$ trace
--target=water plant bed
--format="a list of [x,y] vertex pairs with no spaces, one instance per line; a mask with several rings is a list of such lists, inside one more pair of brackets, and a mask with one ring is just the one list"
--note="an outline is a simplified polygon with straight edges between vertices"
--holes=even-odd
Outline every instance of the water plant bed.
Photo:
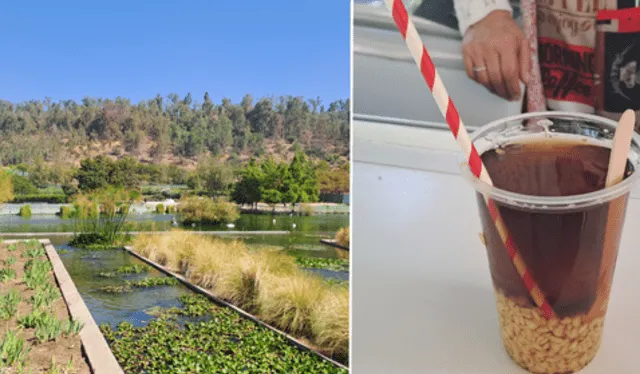
[[[125,372],[168,373],[312,373],[347,373],[346,369],[336,366],[308,351],[301,351],[281,335],[243,318],[233,310],[213,304],[203,295],[181,297],[183,306],[179,308],[157,309],[155,313],[158,317],[154,319],[146,326],[137,328],[126,322],[121,323],[114,330],[108,324],[100,327]],[[202,319],[198,322],[178,323],[178,317],[198,317]]]
[[293,256],[271,251],[254,252],[240,242],[225,242],[218,239],[198,237],[184,232],[175,232],[162,237],[152,236],[139,237],[134,244],[135,251],[130,247],[125,247],[130,253],[160,270],[178,279],[190,288],[206,296],[219,305],[228,307],[249,320],[284,337],[302,350],[309,350],[340,368],[345,368],[341,363],[348,363],[348,320],[349,292],[348,288],[325,282],[322,278],[306,272],[297,265]]
[[335,271],[349,271],[349,260],[337,259],[324,258],[304,257],[296,257],[296,261],[298,265],[304,268],[315,269],[321,269]]
[[34,240],[29,241],[5,243],[0,244],[0,285],[0,363],[0,372],[5,373],[31,372],[35,373],[46,372],[91,373],[90,367],[83,354],[83,343],[79,335],[82,325],[77,321],[73,321],[55,279],[53,269],[42,244]]

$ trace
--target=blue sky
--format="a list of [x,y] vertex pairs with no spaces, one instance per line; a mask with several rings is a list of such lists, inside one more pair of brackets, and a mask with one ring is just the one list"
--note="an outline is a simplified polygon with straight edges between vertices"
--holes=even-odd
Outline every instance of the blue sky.
[[133,102],[175,92],[182,97],[188,92],[200,103],[206,90],[217,104],[225,96],[237,103],[245,93],[250,93],[256,98],[273,95],[300,95],[308,98],[320,96],[324,103],[349,97],[350,0],[302,1],[145,1],[141,0],[79,1],[57,1],[13,1],[3,4],[0,14],[0,98],[14,102],[50,97],[54,100],[81,99],[85,96],[111,98],[118,96],[130,98]]

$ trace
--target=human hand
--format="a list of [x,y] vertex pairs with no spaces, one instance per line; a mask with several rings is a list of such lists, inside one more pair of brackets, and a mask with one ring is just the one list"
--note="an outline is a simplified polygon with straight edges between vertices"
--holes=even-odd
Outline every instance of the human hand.
[[467,29],[463,39],[463,54],[466,71],[469,77],[484,86],[492,92],[508,100],[519,100],[521,96],[520,81],[527,84],[530,65],[530,52],[528,42],[523,33],[512,18],[509,12],[501,10],[497,10],[490,13],[484,18]]

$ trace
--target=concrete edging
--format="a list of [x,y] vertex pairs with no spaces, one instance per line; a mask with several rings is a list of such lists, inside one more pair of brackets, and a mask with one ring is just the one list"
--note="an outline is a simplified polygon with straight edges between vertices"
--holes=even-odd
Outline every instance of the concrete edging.
[[[55,277],[70,314],[73,319],[81,322],[83,326],[79,334],[87,361],[91,369],[93,374],[125,374],[116,359],[107,342],[83,300],[59,256],[49,239],[38,240],[44,247],[52,265]],[[17,242],[18,240],[12,241],[8,240],[4,243],[11,242]]]
[[320,239],[320,242],[323,244],[348,251],[350,250],[349,247],[347,247],[337,244],[337,242],[335,240],[331,239]]
[[170,271],[163,266],[133,251],[132,246],[125,246],[124,250],[135,257],[152,266],[162,272],[177,279],[186,286],[196,292],[204,295],[212,301],[220,306],[231,308],[238,313],[244,318],[249,320],[282,336],[295,346],[302,350],[309,352],[345,370],[349,371],[348,367],[317,351],[283,331],[276,328],[262,321],[255,316],[234,305],[223,300],[214,295],[209,291],[197,285],[193,284],[180,274]]

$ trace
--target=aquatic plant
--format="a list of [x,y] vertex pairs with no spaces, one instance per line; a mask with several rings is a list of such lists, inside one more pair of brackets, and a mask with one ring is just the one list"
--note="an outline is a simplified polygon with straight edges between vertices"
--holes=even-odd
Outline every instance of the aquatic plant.
[[154,318],[146,327],[134,327],[128,322],[121,323],[114,329],[106,324],[100,326],[101,331],[108,342],[115,356],[125,372],[177,373],[181,372],[240,373],[309,373],[346,374],[347,371],[332,364],[307,351],[303,351],[292,345],[280,335],[243,318],[231,309],[218,307],[202,296],[191,296],[181,298],[185,306],[176,312],[177,307],[171,309],[175,314],[209,316],[206,320],[195,323],[186,323],[182,329],[177,322],[167,317]]
[[180,214],[184,224],[199,223],[207,223],[212,224],[233,222],[239,219],[240,213],[236,204],[222,199],[213,199],[206,197],[199,197],[191,196],[183,198],[180,202]]
[[[137,236],[133,244],[134,250],[153,261],[183,274],[193,283],[210,290],[217,296],[230,302],[254,314],[259,318],[285,331],[308,339],[322,350],[339,353],[344,345],[344,341],[328,342],[331,337],[348,337],[349,329],[348,324],[333,322],[320,323],[318,319],[321,315],[312,316],[313,309],[325,300],[327,294],[348,292],[348,287],[336,287],[315,276],[303,271],[296,263],[296,259],[282,252],[258,250],[250,250],[242,241],[229,241],[192,234],[182,231],[175,231],[162,235],[141,234]],[[348,320],[348,308],[334,311],[341,314],[334,319],[340,321]],[[333,265],[339,263],[344,268],[345,262],[328,261]],[[324,329],[336,329],[336,331],[321,331]],[[316,336],[323,337],[316,341]]]
[[296,257],[296,263],[301,267],[306,268],[321,269],[333,271],[349,271],[349,261],[340,259],[320,258],[303,257],[299,256],[300,257]]
[[152,268],[148,265],[144,264],[136,264],[134,265],[127,265],[119,267],[116,271],[116,273],[121,274],[141,274],[149,271]]
[[142,288],[147,288],[161,286],[171,286],[176,285],[180,282],[178,280],[172,277],[154,277],[150,278],[147,278],[140,280],[132,282],[130,281],[126,281],[125,285],[129,287]]
[[19,212],[19,216],[26,218],[28,218],[32,216],[32,213],[31,206],[27,204],[28,205],[21,206]]
[[125,223],[130,213],[130,209],[120,209],[122,205],[130,206],[141,197],[139,191],[111,187],[77,195],[74,201],[74,205],[77,212],[75,224],[75,234],[69,244],[73,246],[85,249],[97,249],[113,247],[127,242],[128,236],[125,232],[126,227]]

